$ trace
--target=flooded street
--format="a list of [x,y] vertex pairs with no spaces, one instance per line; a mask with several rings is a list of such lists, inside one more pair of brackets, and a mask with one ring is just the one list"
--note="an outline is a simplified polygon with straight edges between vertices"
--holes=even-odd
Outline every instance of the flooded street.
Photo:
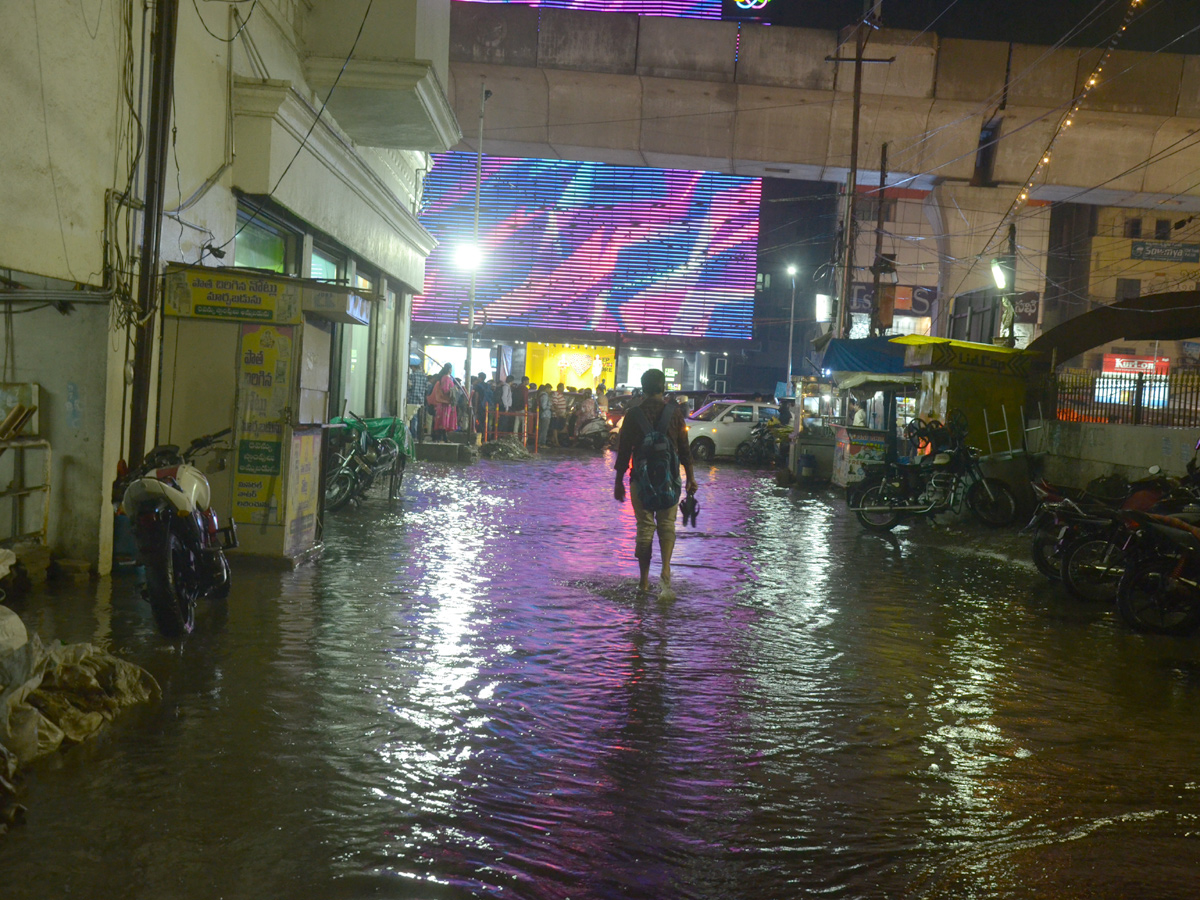
[[12,605],[45,640],[95,641],[148,668],[164,687],[161,703],[126,714],[93,741],[30,767],[24,787],[30,822],[0,840],[0,897],[18,898],[613,898],[1000,898],[1193,897],[1200,816],[1200,643],[1130,634],[1108,609],[1075,602],[1032,569],[1025,537],[974,525],[899,528],[894,542],[863,531],[834,491],[785,491],[761,473],[724,465],[700,470],[699,528],[681,528],[674,563],[676,602],[636,596],[632,509],[611,499],[611,458],[548,455],[536,461],[411,467],[400,503],[375,502],[330,519],[323,560],[291,574],[238,568],[226,617],[206,607],[181,652],[161,641],[128,573],[86,587],[64,586]]

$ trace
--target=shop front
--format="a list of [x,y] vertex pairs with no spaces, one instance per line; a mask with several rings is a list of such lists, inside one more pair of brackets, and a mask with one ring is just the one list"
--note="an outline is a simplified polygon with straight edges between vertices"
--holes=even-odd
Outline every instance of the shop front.
[[879,464],[897,453],[898,436],[915,408],[915,395],[921,378],[905,366],[905,348],[886,337],[830,341],[821,366],[831,373],[841,408],[851,399],[856,399],[865,411],[865,425],[857,426],[847,417],[832,426],[832,483],[843,487],[864,479],[866,467]]
[[616,354],[614,348],[602,345],[529,342],[526,346],[524,374],[534,383],[556,385],[561,382],[569,389],[591,388],[594,392],[602,382],[608,389],[614,385]]
[[162,381],[158,412],[162,442],[185,446],[196,437],[232,427],[231,448],[227,457],[213,459],[207,469],[215,509],[238,523],[242,554],[296,563],[318,550],[322,426],[328,418],[333,323],[364,326],[370,323],[372,302],[347,288],[229,268],[171,265],[166,273]]

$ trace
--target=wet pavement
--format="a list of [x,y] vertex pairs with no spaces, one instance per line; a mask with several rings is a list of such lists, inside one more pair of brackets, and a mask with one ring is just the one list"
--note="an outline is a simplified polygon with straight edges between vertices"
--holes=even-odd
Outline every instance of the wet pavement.
[[287,574],[237,568],[227,612],[205,608],[181,651],[161,641],[128,573],[85,587],[61,586],[13,605],[45,639],[93,640],[148,668],[164,687],[162,703],[127,714],[96,740],[29,768],[23,796],[30,822],[0,841],[0,897],[17,898],[613,898],[1021,898],[1194,897],[1200,790],[1195,746],[1200,727],[1200,643],[1129,634],[1107,609],[1073,602],[1032,569],[1024,538],[972,525],[899,528],[895,542],[862,531],[835,493],[780,490],[765,474],[726,466],[700,469],[700,527],[681,530],[675,560],[676,602],[636,596],[632,510],[613,501],[607,460],[562,454],[531,461],[412,467],[398,504],[380,500],[330,519],[322,562]]

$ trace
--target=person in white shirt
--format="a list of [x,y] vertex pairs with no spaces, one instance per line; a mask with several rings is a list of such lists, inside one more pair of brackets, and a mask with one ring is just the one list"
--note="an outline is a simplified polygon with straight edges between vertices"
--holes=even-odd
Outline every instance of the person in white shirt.
[[852,422],[852,427],[867,427],[867,417],[865,401],[853,399],[849,402],[854,410]]

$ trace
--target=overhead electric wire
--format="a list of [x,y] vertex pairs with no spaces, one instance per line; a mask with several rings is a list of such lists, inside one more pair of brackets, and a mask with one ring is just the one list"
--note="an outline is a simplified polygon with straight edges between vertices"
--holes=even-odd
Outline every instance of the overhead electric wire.
[[[249,23],[257,7],[259,0],[251,0],[252,4],[250,10],[233,36],[229,38],[223,38],[216,34],[209,28],[200,11],[196,0],[192,0],[193,6],[203,28],[211,37],[223,43],[232,43],[238,38]],[[232,0],[232,2],[240,2],[240,0]],[[233,9],[231,8],[229,13],[233,14]],[[224,2],[231,2],[231,0],[224,0]]]
[[[356,50],[375,0],[369,0],[351,47],[321,106],[295,152],[269,192],[269,196],[275,193],[300,154],[306,147],[311,134],[322,117],[329,101],[337,87]],[[201,252],[200,260],[213,249],[222,249],[232,243],[243,230],[256,220],[266,206],[267,200],[264,199],[237,229],[232,236],[219,246],[214,248],[210,244]]]

